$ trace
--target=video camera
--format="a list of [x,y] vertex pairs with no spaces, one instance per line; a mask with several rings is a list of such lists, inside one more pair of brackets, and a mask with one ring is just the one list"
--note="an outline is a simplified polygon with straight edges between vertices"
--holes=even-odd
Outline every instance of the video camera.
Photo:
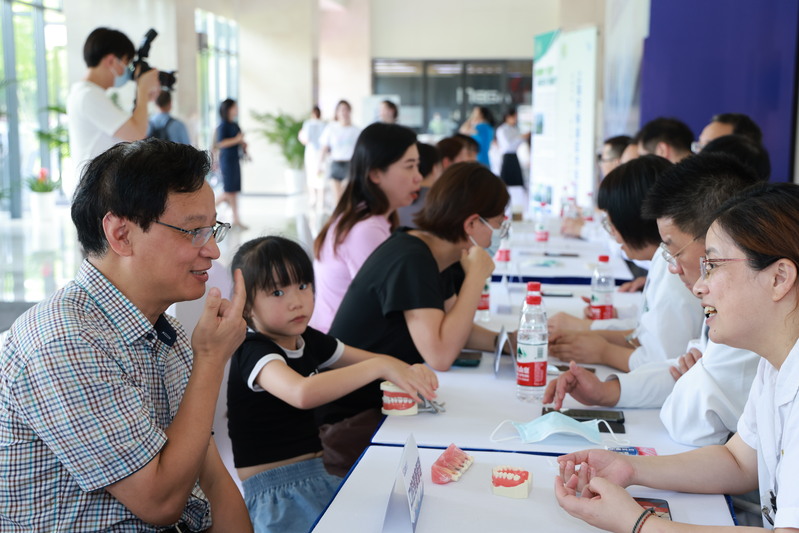
[[[157,37],[158,33],[155,29],[151,28],[145,35],[143,40],[136,53],[134,61],[132,63],[134,73],[138,67],[138,76],[152,69],[146,60],[148,58],[150,46],[153,40]],[[164,90],[169,91],[173,90],[174,85],[176,82],[175,71],[159,71],[159,80],[160,84]]]

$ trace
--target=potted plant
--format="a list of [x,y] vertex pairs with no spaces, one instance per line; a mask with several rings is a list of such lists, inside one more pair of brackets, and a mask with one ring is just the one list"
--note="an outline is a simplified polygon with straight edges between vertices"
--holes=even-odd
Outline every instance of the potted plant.
[[26,179],[26,183],[32,194],[30,196],[30,204],[31,210],[34,220],[40,220],[51,219],[54,213],[57,192],[61,185],[61,180],[53,181],[50,177],[48,169],[42,168],[37,176]]
[[278,147],[287,165],[286,174],[286,183],[290,193],[298,193],[304,191],[305,179],[303,171],[305,146],[297,139],[303,121],[281,112],[275,113],[260,113],[253,111],[252,116],[261,126],[257,131],[270,143]]

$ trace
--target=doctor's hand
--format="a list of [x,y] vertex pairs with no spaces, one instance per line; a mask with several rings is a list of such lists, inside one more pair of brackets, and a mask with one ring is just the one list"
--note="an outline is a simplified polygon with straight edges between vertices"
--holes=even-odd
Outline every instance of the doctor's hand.
[[627,487],[635,482],[635,469],[633,465],[635,458],[612,451],[600,449],[588,449],[564,455],[557,458],[559,473],[565,484],[578,492],[582,492],[593,477],[599,476],[622,487]]
[[642,291],[646,281],[646,276],[640,276],[628,282],[621,284],[618,289],[618,292],[635,292]]
[[697,348],[691,348],[688,352],[679,357],[677,363],[669,368],[671,374],[675,381],[677,381],[681,377],[692,367],[696,364],[703,355]]
[[620,391],[619,381],[615,379],[602,382],[595,374],[571,361],[569,370],[560,375],[557,379],[549,382],[545,391],[543,399],[544,404],[554,403],[554,409],[560,409],[567,393],[579,402],[585,405],[615,406],[618,402]]
[[574,487],[575,483],[574,479],[564,481],[559,475],[555,477],[555,495],[560,506],[571,515],[603,530],[618,532],[626,532],[631,531],[644,510],[630,495],[624,488],[602,477],[593,477],[588,484],[583,487],[582,493],[579,497]]
[[554,341],[567,331],[589,331],[590,327],[591,321],[587,319],[582,319],[563,312],[559,312],[551,316],[547,321],[547,327],[550,340]]
[[549,350],[549,355],[553,356],[563,361],[573,361],[584,364],[591,363],[603,363],[603,357],[609,345],[608,341],[596,333],[588,332],[578,332],[570,331],[564,333],[553,341],[550,341]]
[[[583,296],[580,298],[587,304],[584,310],[584,315],[586,319],[590,320],[594,320],[593,316],[593,312],[590,305],[591,301],[589,297]],[[618,318],[617,308],[614,306],[612,310],[612,318]],[[589,328],[590,330],[590,325]]]

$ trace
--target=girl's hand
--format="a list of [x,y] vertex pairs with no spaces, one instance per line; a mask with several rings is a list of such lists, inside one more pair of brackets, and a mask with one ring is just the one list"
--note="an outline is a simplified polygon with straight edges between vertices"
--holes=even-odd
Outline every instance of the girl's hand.
[[398,359],[386,355],[386,363],[387,367],[384,377],[402,389],[416,399],[420,395],[428,399],[432,399],[436,398],[436,390],[438,387],[438,383],[436,374],[424,364],[409,365]]
[[602,477],[594,477],[587,485],[583,487],[581,496],[577,496],[575,482],[573,478],[564,482],[562,476],[555,476],[555,493],[559,505],[570,514],[594,526],[603,530],[618,532],[626,532],[631,530],[643,511],[642,507],[629,495],[625,489]]

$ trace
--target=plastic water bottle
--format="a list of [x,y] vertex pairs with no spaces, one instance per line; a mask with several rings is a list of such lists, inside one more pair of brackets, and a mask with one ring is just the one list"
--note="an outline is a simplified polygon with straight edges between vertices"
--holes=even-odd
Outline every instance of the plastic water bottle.
[[598,259],[599,261],[593,273],[591,285],[591,300],[590,307],[592,315],[592,320],[613,318],[613,294],[615,290],[615,281],[610,270],[609,263],[609,256],[605,255],[600,255]]
[[517,337],[516,369],[517,373],[517,398],[524,401],[540,401],[545,391],[547,376],[548,338],[546,314],[541,306],[541,296],[528,295],[525,302],[526,306],[521,316]]
[[[521,310],[521,316],[528,310],[527,296],[537,296],[542,297],[541,286],[541,283],[536,281],[531,281],[526,283],[526,291]],[[546,313],[545,305],[541,297],[541,301],[540,305],[542,309]]]
[[547,242],[549,238],[548,223],[548,208],[546,202],[541,202],[539,208],[536,212],[535,223],[535,240],[538,242]]
[[490,287],[489,280],[486,280],[480,298],[478,305],[476,314],[476,318],[480,321],[486,322],[490,320]]

